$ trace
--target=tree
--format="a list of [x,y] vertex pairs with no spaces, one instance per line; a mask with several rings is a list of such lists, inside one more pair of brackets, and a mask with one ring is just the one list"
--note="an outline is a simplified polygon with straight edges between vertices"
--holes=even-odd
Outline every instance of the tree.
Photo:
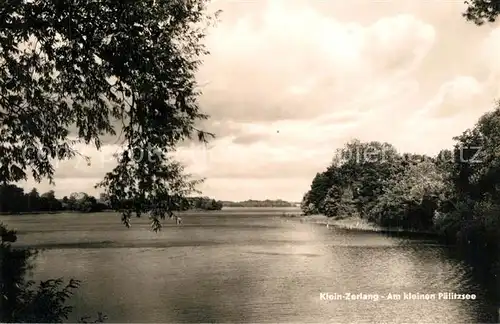
[[312,182],[310,190],[307,197],[308,199],[308,203],[312,204],[319,213],[324,212],[322,205],[330,187],[333,185],[332,179],[329,172],[323,172],[321,173],[317,173]]
[[54,190],[49,190],[49,191],[41,195],[40,199],[40,203],[42,207],[41,210],[46,211],[57,211],[62,209],[62,205],[60,201],[56,199]]
[[393,178],[388,188],[377,200],[376,204],[369,211],[371,218],[376,221],[379,225],[385,226],[411,228],[416,229],[429,229],[433,224],[433,220],[440,196],[443,191],[446,182],[443,174],[432,160],[425,158],[422,162],[409,164],[402,175],[396,178]]
[[65,208],[69,210],[76,211],[84,213],[97,212],[101,211],[108,206],[101,201],[98,201],[95,197],[83,192],[77,193],[72,193],[69,199],[66,197],[62,199],[65,205]]
[[24,203],[25,197],[23,189],[12,184],[5,184],[0,186],[0,212],[17,213],[25,211],[26,206]]
[[491,23],[495,22],[500,12],[500,0],[468,0],[464,2],[468,6],[466,10],[462,15],[469,21],[471,21],[480,26],[487,22]]
[[27,197],[28,199],[28,206],[30,210],[39,210],[40,206],[39,207],[40,200],[40,196],[36,188],[33,188],[30,192]]
[[[500,205],[498,197],[499,185],[497,180],[500,173],[500,169],[495,145],[499,139],[499,127],[500,103],[497,103],[497,107],[494,112],[484,115],[473,130],[465,133],[457,139],[461,143],[487,139],[494,142],[481,143],[487,148],[479,168],[468,163],[463,163],[453,165],[461,171],[454,174],[454,178],[460,185],[458,194],[462,200],[459,208],[446,208],[450,213],[460,214],[463,209],[465,217],[459,215],[458,220],[466,219],[470,222],[482,222],[483,230],[480,236],[488,237],[487,242],[497,246],[500,235],[500,230],[498,212]],[[480,26],[486,23],[492,23],[496,21],[500,11],[500,0],[466,0],[467,9],[462,16]],[[484,221],[484,215],[488,216],[490,220]],[[480,179],[474,184],[470,183],[476,179]],[[474,178],[474,173],[481,173]],[[487,165],[493,161],[493,165]]]
[[331,217],[355,214],[365,215],[376,202],[377,198],[384,192],[390,179],[402,173],[404,168],[401,157],[391,144],[378,142],[362,142],[358,140],[352,140],[339,149],[327,170],[316,175],[312,182],[310,191],[305,195],[301,205],[304,213],[308,214],[318,212]]
[[221,210],[223,206],[221,201],[214,200],[216,199],[211,199],[208,208],[210,210]]
[[[117,156],[117,166],[97,185],[104,188],[114,206],[127,199],[135,202],[123,212],[122,221],[129,227],[132,211],[139,217],[144,206],[152,206],[152,224],[154,231],[161,228],[160,220],[171,214],[181,198],[194,190],[199,180],[191,180],[181,165],[172,159],[171,154],[179,142],[197,135],[198,140],[205,142],[211,134],[195,128],[195,123],[208,117],[200,111],[197,101],[200,92],[195,81],[195,73],[203,55],[208,53],[201,42],[213,17],[206,12],[206,0],[191,1],[151,0],[125,1],[105,0],[33,1],[10,1],[0,9],[0,181],[2,193],[1,208],[5,208],[8,195],[25,196],[9,187],[9,183],[27,179],[28,172],[39,182],[45,177],[53,184],[54,160],[71,158],[80,153],[73,148],[76,142],[92,144],[99,149],[104,135],[116,135],[121,127],[120,140],[125,152]],[[58,322],[68,309],[58,307],[65,301],[68,291],[53,289],[60,282],[52,281],[39,288],[41,296],[23,284],[10,299],[14,306],[32,306],[21,301],[42,300],[44,305],[30,318],[2,317],[2,322],[19,321]],[[0,260],[3,265],[7,258],[2,252]],[[56,312],[54,317],[41,316]]]
[[71,204],[72,202],[70,200],[67,196],[64,196],[62,199],[61,203],[63,211],[64,210],[70,210]]
[[43,196],[40,196],[48,199],[51,200],[55,199],[55,194],[54,190],[49,190],[49,191],[41,195]]
[[311,192],[310,190],[305,193],[301,202],[300,207],[304,215],[311,215],[317,213],[317,211],[315,205],[312,203],[311,198]]
[[97,204],[95,197],[89,195],[85,195],[79,202],[79,210],[83,212],[90,212],[95,211],[95,208]]
[[447,167],[447,176],[453,190],[447,193],[446,198],[441,201],[439,212],[438,229],[450,236],[450,232],[459,231],[461,235],[480,237],[475,241],[482,241],[490,245],[498,244],[496,238],[500,236],[500,218],[497,213],[500,208],[500,157],[498,153],[498,148],[500,144],[500,104],[494,110],[481,116],[473,128],[467,130],[460,135],[454,138],[456,142],[453,155],[453,163]]
[[[149,0],[136,1],[12,1],[0,11],[0,125],[0,181],[6,183],[26,179],[29,170],[37,181],[47,177],[53,183],[53,160],[70,158],[79,153],[72,147],[76,140],[100,148],[102,135],[115,135],[119,124],[124,152],[116,157],[118,165],[97,185],[104,188],[114,205],[125,199],[133,199],[136,203],[123,212],[123,222],[129,227],[132,211],[140,217],[142,205],[152,205],[152,227],[157,230],[161,228],[159,219],[171,214],[181,197],[193,191],[200,180],[191,180],[180,164],[172,160],[171,155],[178,142],[196,135],[200,141],[206,141],[211,134],[195,128],[195,122],[207,118],[200,110],[196,99],[200,92],[195,81],[195,73],[201,62],[201,57],[208,53],[201,41],[215,17],[207,13],[207,0],[191,1]],[[76,130],[75,134],[69,133],[72,128]]]
[[323,206],[324,214],[329,217],[335,217],[339,218],[350,217],[354,216],[358,211],[355,203],[353,190],[351,186],[344,187],[337,185],[333,185],[328,191],[324,201]]
[[[73,307],[64,305],[79,285],[80,282],[72,279],[65,285],[62,279],[52,279],[41,282],[37,286],[34,281],[26,281],[25,278],[26,273],[33,268],[32,260],[38,253],[36,250],[16,249],[10,245],[17,240],[17,235],[15,231],[9,230],[0,223],[0,232],[1,236],[0,247],[0,288],[0,321],[3,323],[10,323],[14,322],[23,323],[61,323],[67,319]],[[95,321],[101,323],[107,318],[100,313]],[[88,317],[80,319],[80,322],[87,322]]]

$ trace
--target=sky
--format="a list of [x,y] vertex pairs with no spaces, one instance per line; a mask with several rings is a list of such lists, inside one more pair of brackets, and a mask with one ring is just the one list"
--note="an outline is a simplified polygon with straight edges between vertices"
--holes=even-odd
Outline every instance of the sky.
[[[207,178],[199,188],[207,196],[222,200],[279,199],[299,202],[310,186],[312,178],[330,163],[337,149],[354,137],[363,141],[388,141],[400,151],[431,154],[453,145],[452,137],[473,126],[482,114],[494,108],[496,99],[500,99],[500,24],[477,26],[460,16],[465,8],[463,1],[369,0],[312,0],[302,1],[288,0],[248,1],[214,0],[210,10],[222,10],[219,23],[211,29],[205,41],[211,54],[205,58],[197,76],[203,92],[199,100],[202,111],[212,117],[199,125],[218,136],[206,146],[190,143],[182,145],[176,154],[193,176]],[[42,192],[53,189],[59,197],[81,191],[98,196],[99,190],[92,187],[115,165],[112,156],[119,148],[110,142],[98,152],[92,147],[80,146],[81,151],[92,159],[91,166],[80,158],[56,163],[55,188],[44,182],[38,184],[31,180],[20,184],[27,190],[35,186]]]

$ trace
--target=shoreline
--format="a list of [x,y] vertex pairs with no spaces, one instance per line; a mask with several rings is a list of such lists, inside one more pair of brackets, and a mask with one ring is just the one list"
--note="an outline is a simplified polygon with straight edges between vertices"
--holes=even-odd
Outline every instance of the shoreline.
[[[79,214],[87,214],[110,213],[119,213],[120,211],[109,209],[98,211],[86,212],[71,210],[44,211],[19,212],[19,213],[4,212],[0,212],[0,216],[12,216],[35,215],[45,215],[66,214],[70,214],[74,213]],[[180,213],[201,212],[216,212],[225,210],[238,209],[275,209],[280,210],[294,208],[296,207],[224,207],[218,210],[202,209],[192,209],[180,211],[175,211]],[[299,213],[295,213],[296,217],[300,217]]]
[[301,221],[335,228],[340,230],[360,232],[371,233],[378,233],[393,236],[406,236],[423,237],[437,239],[442,238],[437,232],[429,231],[422,231],[398,228],[387,228],[378,226],[371,223],[366,220],[359,217],[350,217],[339,219],[335,219],[319,214],[315,215],[310,215],[306,216],[302,215],[298,216],[294,215],[286,215],[283,217],[296,218],[300,218]]
[[6,212],[0,212],[0,216],[13,216],[34,215],[48,215],[63,214],[68,213],[66,214],[75,213],[85,214],[98,213],[105,213],[116,212],[113,210],[105,210],[93,212],[85,212],[70,210],[62,210],[58,211],[39,211],[14,213]]

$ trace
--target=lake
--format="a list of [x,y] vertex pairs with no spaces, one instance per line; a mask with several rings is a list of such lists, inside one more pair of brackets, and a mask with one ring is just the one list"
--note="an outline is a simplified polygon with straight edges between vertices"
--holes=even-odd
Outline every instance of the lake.
[[[108,316],[108,322],[316,322],[403,322],[436,323],[493,322],[497,321],[497,309],[475,278],[471,269],[458,259],[449,257],[448,248],[429,241],[405,240],[372,233],[350,232],[279,217],[283,213],[294,209],[228,208],[221,211],[183,214],[183,225],[178,226],[168,219],[161,233],[154,233],[148,228],[147,219],[133,220],[132,228],[128,229],[120,223],[119,215],[113,213],[1,216],[0,221],[19,231],[18,246],[31,246],[45,249],[37,260],[33,278],[37,280],[62,277],[82,280],[82,285],[71,302],[75,307],[71,320],[101,311]],[[476,300],[443,299],[446,294],[476,294]],[[407,294],[435,294],[435,300],[407,299]],[[349,293],[352,300],[345,300]]]

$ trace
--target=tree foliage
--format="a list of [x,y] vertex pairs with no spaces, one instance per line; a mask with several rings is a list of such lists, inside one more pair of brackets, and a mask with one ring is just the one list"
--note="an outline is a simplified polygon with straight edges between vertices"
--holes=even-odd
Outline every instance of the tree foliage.
[[468,21],[472,21],[477,25],[482,25],[485,23],[491,23],[495,22],[500,12],[500,0],[468,0],[464,2],[467,6],[467,8],[463,15]]
[[414,164],[409,164],[401,176],[392,179],[392,183],[382,195],[378,197],[376,204],[367,212],[371,215],[369,218],[374,220],[379,224],[385,226],[418,229],[432,229],[434,214],[438,206],[439,197],[444,188],[445,184],[444,175],[438,169],[433,161],[425,160]]
[[330,216],[341,216],[347,213],[354,213],[365,214],[364,210],[374,204],[376,199],[384,190],[387,180],[394,176],[402,171],[401,161],[395,148],[390,143],[370,142],[362,142],[358,140],[354,140],[345,144],[342,148],[337,150],[331,164],[325,172],[317,174],[312,183],[310,191],[306,194],[307,200],[303,202],[303,206],[309,206],[308,209]]
[[[111,0],[101,1],[89,0],[49,1],[7,0],[0,9],[0,181],[3,196],[14,199],[2,200],[2,209],[20,210],[20,200],[40,204],[55,202],[53,191],[41,196],[35,190],[26,195],[11,183],[26,179],[30,173],[37,182],[46,177],[53,183],[55,161],[80,155],[73,146],[80,141],[100,149],[104,135],[117,136],[125,152],[116,156],[117,166],[97,185],[104,188],[112,206],[123,211],[123,221],[129,226],[132,212],[139,216],[145,211],[150,211],[154,231],[161,228],[160,219],[176,210],[183,197],[192,192],[201,180],[192,180],[180,164],[172,159],[171,154],[180,141],[194,137],[203,142],[213,135],[194,127],[197,121],[207,118],[200,109],[196,100],[200,92],[195,80],[195,74],[203,56],[207,53],[202,41],[214,17],[207,12],[207,1],[157,0],[121,1]],[[1,250],[2,288],[1,322],[61,322],[70,311],[64,304],[76,282],[72,280],[67,287],[59,280],[51,280],[38,286],[24,282],[25,266],[31,250],[21,250],[19,255],[2,242]],[[16,235],[2,227],[2,239],[15,240]],[[93,203],[92,198],[87,196],[80,202],[85,206]],[[125,200],[133,203],[122,207]]]
[[223,207],[223,203],[214,199],[210,199],[209,197],[190,197],[186,199],[186,203],[183,208],[183,210],[193,209],[206,210],[221,210]]
[[12,184],[0,185],[0,212],[5,213],[39,212],[50,212],[62,210],[64,205],[57,199],[55,197],[54,191],[49,191],[40,195],[34,187],[29,193],[25,193],[24,189]]
[[[32,280],[25,280],[26,275],[33,269],[33,260],[39,252],[35,250],[19,249],[14,248],[10,245],[17,240],[17,233],[0,224],[0,232],[1,236],[0,249],[0,322],[5,323],[61,323],[67,319],[72,310],[72,306],[68,306],[67,302],[71,297],[75,289],[79,287],[80,281],[71,279],[66,284],[62,278],[43,281],[37,284]],[[105,322],[106,316],[99,312],[97,318],[92,322]],[[87,322],[91,317],[84,317],[79,322]]]
[[335,158],[325,172],[319,174],[313,179],[310,190],[305,194],[302,206],[304,213],[319,212],[331,217],[346,217],[358,215],[381,226],[423,230],[434,230],[448,238],[471,242],[483,246],[497,246],[500,235],[500,153],[500,102],[494,110],[483,115],[473,128],[465,130],[462,134],[454,138],[455,144],[453,148],[443,150],[435,157],[409,153],[400,154],[387,143],[352,141],[347,143],[341,151],[371,152],[389,152],[383,156],[375,154],[376,159],[367,159],[367,155],[357,154],[357,158],[351,153],[348,158],[341,159]]
[[[72,146],[77,140],[100,148],[102,135],[116,135],[117,127],[121,128],[120,139],[125,151],[117,157],[117,166],[98,185],[104,188],[114,204],[127,198],[135,201],[134,207],[123,211],[123,220],[128,226],[132,212],[141,215],[141,207],[146,204],[154,206],[151,211],[155,231],[160,228],[159,218],[165,218],[179,202],[181,197],[193,191],[199,180],[191,180],[180,164],[172,160],[171,155],[177,143],[194,135],[203,142],[212,134],[196,129],[195,122],[208,117],[200,111],[197,101],[199,92],[194,76],[203,55],[208,53],[202,42],[207,28],[214,20],[207,10],[207,1],[172,1],[168,0],[116,1],[75,0],[67,1],[25,1],[9,1],[0,11],[0,179],[5,183],[26,179],[29,170],[36,180],[46,177],[52,181],[54,173],[54,160],[70,158],[79,153]],[[69,134],[72,127],[76,134]]]
[[[57,199],[53,190],[40,195],[35,187],[29,193],[25,193],[24,189],[12,184],[7,185],[0,185],[0,212],[9,214],[30,213],[41,213],[67,211],[72,211],[82,213],[86,213],[99,212],[111,209],[111,202],[109,198],[106,194],[101,194],[99,199],[93,196],[83,192],[74,192],[69,197],[65,196],[61,199]],[[201,210],[221,210],[223,206],[223,202],[207,197],[184,197],[178,206],[171,206],[172,211],[184,211],[196,209]],[[115,208],[124,210],[134,208],[134,200],[126,199],[121,201]],[[150,210],[150,206],[144,206],[143,210]]]

